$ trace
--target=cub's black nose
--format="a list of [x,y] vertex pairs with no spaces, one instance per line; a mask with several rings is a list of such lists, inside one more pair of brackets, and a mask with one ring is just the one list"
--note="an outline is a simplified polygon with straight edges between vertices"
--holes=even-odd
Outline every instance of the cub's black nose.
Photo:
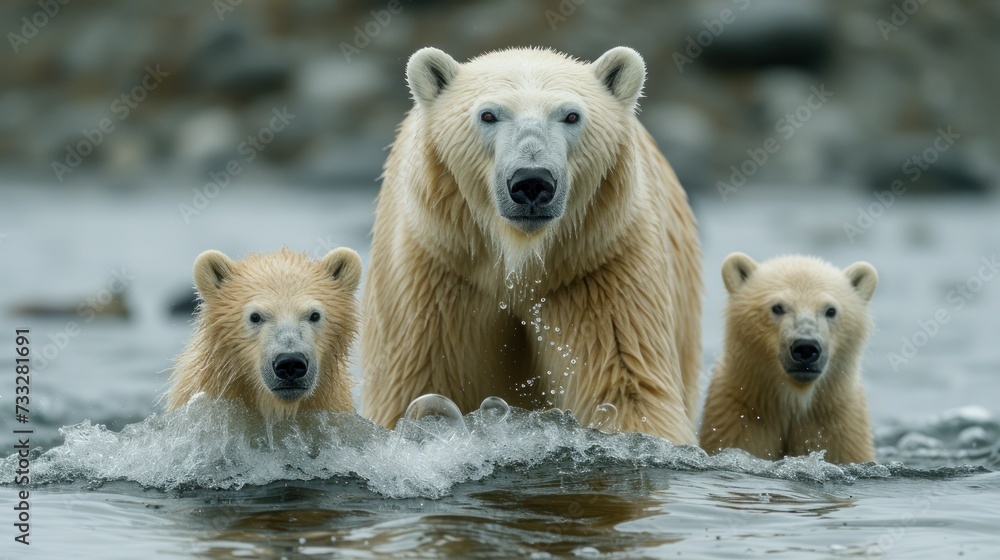
[[799,339],[794,341],[791,347],[791,357],[797,363],[805,365],[813,364],[820,358],[821,352],[821,347],[815,340]]
[[551,173],[545,168],[521,168],[516,171],[508,182],[510,197],[515,203],[523,205],[544,205],[552,200],[556,191],[555,181]]
[[275,358],[272,365],[276,376],[281,380],[292,381],[300,378],[306,375],[308,367],[308,360],[304,354],[300,353],[282,353]]

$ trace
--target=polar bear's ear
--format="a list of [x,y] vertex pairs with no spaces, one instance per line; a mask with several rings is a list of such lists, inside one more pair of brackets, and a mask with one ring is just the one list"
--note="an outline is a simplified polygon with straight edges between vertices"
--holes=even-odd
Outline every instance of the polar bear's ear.
[[352,293],[356,290],[360,282],[362,273],[362,266],[360,257],[354,250],[344,247],[340,247],[329,252],[324,256],[321,262],[326,269],[335,281],[339,282],[342,288]]
[[722,275],[724,283],[728,293],[732,294],[744,284],[750,277],[756,269],[758,265],[752,258],[745,254],[737,252],[729,255],[725,260],[722,266]]
[[224,280],[232,274],[233,261],[221,251],[209,250],[200,254],[195,261],[193,273],[195,285],[202,298],[210,296],[219,290]]
[[645,65],[641,56],[633,49],[626,47],[617,47],[608,51],[592,64],[599,80],[616,98],[633,108],[641,94],[645,79]]
[[866,302],[871,299],[877,286],[878,278],[875,268],[870,264],[862,260],[851,265],[844,269],[844,273],[849,280],[852,286]]
[[431,47],[425,47],[413,54],[407,64],[406,74],[409,87],[414,100],[418,103],[430,103],[449,85],[459,70],[460,66],[450,55],[438,49]]

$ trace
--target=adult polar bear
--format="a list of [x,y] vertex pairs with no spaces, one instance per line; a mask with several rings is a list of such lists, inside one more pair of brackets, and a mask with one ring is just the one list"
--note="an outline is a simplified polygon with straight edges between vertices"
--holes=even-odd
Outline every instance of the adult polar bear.
[[362,336],[363,414],[391,427],[414,397],[435,392],[452,398],[465,413],[474,410],[485,396],[497,395],[523,407],[554,406],[571,410],[584,426],[594,419],[598,404],[615,404],[621,430],[651,433],[684,444],[695,442],[693,424],[700,366],[700,252],[694,218],[676,176],[635,114],[645,77],[645,63],[634,50],[618,46],[589,64],[546,49],[514,49],[489,53],[462,64],[438,49],[422,48],[409,59],[407,77],[415,105],[402,124],[387,161],[377,208],[370,268],[364,296],[366,323]]

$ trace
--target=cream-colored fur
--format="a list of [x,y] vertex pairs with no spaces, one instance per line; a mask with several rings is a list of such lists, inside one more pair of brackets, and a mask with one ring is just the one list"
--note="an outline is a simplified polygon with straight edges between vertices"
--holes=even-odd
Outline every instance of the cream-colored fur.
[[[724,351],[715,369],[705,406],[700,438],[701,446],[711,454],[726,448],[741,448],[761,458],[774,459],[826,450],[826,460],[837,463],[874,461],[873,439],[860,374],[862,352],[872,325],[867,306],[877,284],[876,270],[862,261],[841,271],[819,259],[798,256],[780,257],[759,265],[748,256],[735,252],[723,263],[723,277],[729,294]],[[811,337],[821,343],[827,362],[814,381],[796,381],[786,370],[783,359],[788,363],[789,341],[797,337],[796,329],[807,329]],[[833,307],[833,317],[826,316]]]
[[[362,335],[363,414],[391,428],[415,396],[438,392],[453,399],[465,413],[475,409],[485,396],[498,395],[519,406],[569,408],[585,426],[600,403],[615,404],[620,428],[663,436],[677,443],[693,443],[700,364],[701,255],[693,215],[676,176],[634,113],[646,72],[641,57],[630,49],[617,47],[590,65],[548,50],[514,49],[486,54],[461,65],[436,48],[419,50],[409,62],[408,76],[416,104],[401,125],[386,164],[375,224],[371,266],[364,296],[366,327]],[[537,115],[567,100],[586,108],[579,144],[567,153],[568,196],[564,215],[535,234],[524,233],[499,215],[491,190],[495,156],[476,134],[476,106],[483,99]]]
[[[361,279],[361,262],[356,252],[345,248],[334,249],[320,260],[310,260],[307,255],[284,248],[273,253],[253,254],[237,262],[217,251],[206,251],[199,256],[194,267],[195,283],[201,299],[195,332],[185,351],[177,357],[172,376],[173,385],[169,393],[168,409],[180,407],[197,393],[204,392],[214,398],[239,400],[268,418],[291,417],[299,410],[354,411],[350,391],[351,383],[347,367],[349,348],[358,331],[359,311],[355,292]],[[267,387],[260,372],[269,365],[266,360],[268,344],[289,344],[292,339],[316,362],[316,380],[310,392],[294,401],[279,400]],[[251,323],[248,317],[255,312],[259,315],[259,323]],[[309,320],[314,311],[321,318],[316,321]]]

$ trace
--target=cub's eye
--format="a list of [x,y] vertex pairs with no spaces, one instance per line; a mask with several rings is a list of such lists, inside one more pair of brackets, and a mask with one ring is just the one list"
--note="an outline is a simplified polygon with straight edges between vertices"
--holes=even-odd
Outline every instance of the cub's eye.
[[826,310],[825,316],[828,318],[834,318],[837,314],[837,310],[832,307]]
[[262,322],[262,318],[261,314],[257,312],[254,312],[250,314],[249,319],[251,323],[255,323],[256,324]]
[[575,112],[571,112],[564,118],[564,122],[569,124],[573,124],[579,121],[580,115]]
[[490,111],[484,111],[481,115],[481,121],[487,123],[496,123],[497,119],[496,115]]
[[771,311],[776,315],[782,315],[786,312],[783,306],[779,304],[774,304],[776,305],[772,306]]
[[309,317],[309,321],[315,323],[319,321],[320,321],[321,316],[319,312],[313,312]]

